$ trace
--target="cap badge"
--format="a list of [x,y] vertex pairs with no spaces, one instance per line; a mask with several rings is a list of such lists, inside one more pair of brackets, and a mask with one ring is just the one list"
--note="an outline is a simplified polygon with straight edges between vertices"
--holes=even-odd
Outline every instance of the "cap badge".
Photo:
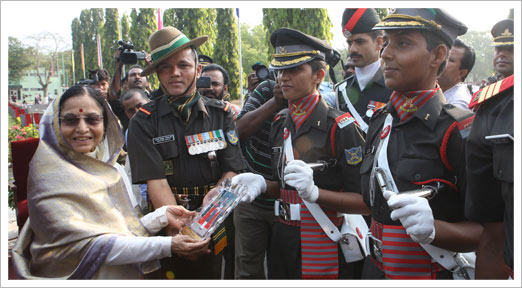
[[509,30],[507,27],[506,30],[500,35],[505,36],[512,36],[513,35]]

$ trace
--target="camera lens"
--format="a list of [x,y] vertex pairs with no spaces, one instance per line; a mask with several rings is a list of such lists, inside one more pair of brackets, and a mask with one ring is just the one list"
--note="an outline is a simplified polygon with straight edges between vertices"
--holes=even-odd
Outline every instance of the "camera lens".
[[267,68],[258,68],[260,69],[256,70],[256,75],[259,79],[263,81],[267,79],[268,78],[269,72]]

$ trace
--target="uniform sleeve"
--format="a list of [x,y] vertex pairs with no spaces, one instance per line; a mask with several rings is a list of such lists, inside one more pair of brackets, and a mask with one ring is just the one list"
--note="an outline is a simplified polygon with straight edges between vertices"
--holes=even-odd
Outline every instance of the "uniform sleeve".
[[235,124],[234,118],[234,114],[230,112],[225,116],[223,129],[227,143],[227,147],[223,150],[218,151],[218,157],[219,163],[221,167],[222,173],[229,172],[229,171],[238,172],[246,169],[241,150],[238,136]]
[[487,125],[485,125],[486,119],[479,109],[472,126],[466,148],[466,156],[468,183],[466,195],[466,201],[465,214],[467,218],[473,221],[486,222],[491,222],[503,221],[503,214],[502,199],[500,183],[494,176],[493,169],[492,148],[492,144],[484,139],[485,135],[490,135]]
[[335,152],[336,159],[342,170],[343,180],[343,190],[347,192],[352,192],[361,193],[361,181],[360,170],[363,158],[363,151],[365,144],[364,138],[360,129],[357,125],[351,124],[343,128],[339,128],[336,123],[336,130]]
[[[128,152],[131,168],[132,180],[133,184],[145,184],[147,180],[160,179],[165,179],[165,174],[163,166],[163,159],[161,155],[154,145],[152,140],[154,131],[149,118],[139,117],[142,115],[136,114],[131,120],[129,124],[128,143]],[[144,113],[140,111],[137,113]]]

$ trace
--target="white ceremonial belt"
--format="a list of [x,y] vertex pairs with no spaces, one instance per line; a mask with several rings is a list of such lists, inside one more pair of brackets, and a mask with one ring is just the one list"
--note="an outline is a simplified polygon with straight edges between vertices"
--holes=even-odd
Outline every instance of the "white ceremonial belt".
[[313,216],[316,221],[331,240],[335,242],[339,242],[342,236],[337,228],[327,216],[317,203],[312,203],[308,202],[303,199],[303,202]]
[[350,101],[346,93],[345,89],[347,85],[346,81],[340,84],[339,84],[338,88],[341,92],[342,94],[349,111],[355,119],[359,125],[362,130],[366,133],[367,133],[368,128],[368,124],[364,121]]

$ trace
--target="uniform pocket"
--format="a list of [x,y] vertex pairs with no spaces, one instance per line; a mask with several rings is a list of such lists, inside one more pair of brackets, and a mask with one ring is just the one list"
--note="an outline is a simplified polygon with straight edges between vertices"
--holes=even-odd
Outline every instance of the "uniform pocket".
[[428,159],[413,159],[403,158],[398,161],[398,165],[399,169],[395,169],[396,177],[410,183],[417,182],[422,182],[431,179],[438,178],[442,178],[444,171],[443,165],[440,161]]
[[501,181],[513,183],[513,177],[514,173],[513,168],[514,163],[513,158],[514,157],[513,150],[513,143],[505,143],[503,144],[493,144],[493,173],[495,178]]
[[164,160],[178,157],[179,154],[178,143],[175,139],[174,141],[165,142],[157,145],[160,152]]

